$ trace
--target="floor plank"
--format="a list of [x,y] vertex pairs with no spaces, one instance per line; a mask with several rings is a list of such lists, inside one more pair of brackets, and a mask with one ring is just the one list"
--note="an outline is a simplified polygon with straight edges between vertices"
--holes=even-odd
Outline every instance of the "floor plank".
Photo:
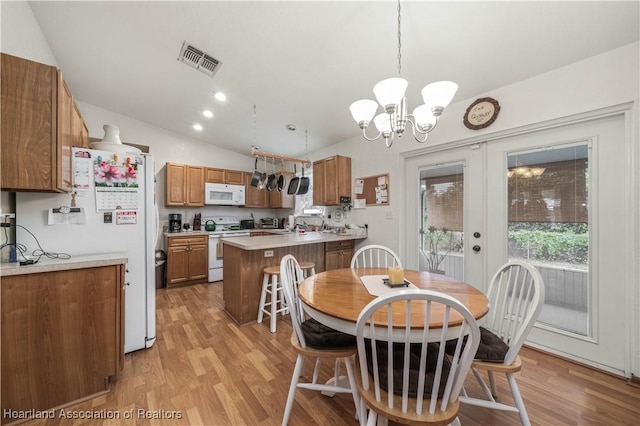
[[[66,409],[67,412],[119,416],[119,419],[51,419],[26,422],[35,425],[274,425],[280,425],[296,355],[290,348],[291,327],[287,317],[279,317],[276,334],[269,333],[268,322],[238,327],[223,311],[222,282],[157,290],[157,341],[153,347],[126,355],[124,370],[109,393]],[[521,353],[524,368],[517,379],[533,425],[640,425],[640,388],[627,385],[622,379],[524,347]],[[340,394],[330,399],[311,390],[297,390],[289,425],[356,425],[353,402],[348,395]],[[463,425],[518,425],[518,414],[501,412],[464,405],[459,416]],[[499,396],[507,403],[512,403],[506,380],[498,375]],[[479,395],[479,388],[471,376],[467,388],[470,394]],[[328,380],[332,365],[324,365],[320,380]],[[313,366],[309,361],[303,373],[306,378],[311,377]]]

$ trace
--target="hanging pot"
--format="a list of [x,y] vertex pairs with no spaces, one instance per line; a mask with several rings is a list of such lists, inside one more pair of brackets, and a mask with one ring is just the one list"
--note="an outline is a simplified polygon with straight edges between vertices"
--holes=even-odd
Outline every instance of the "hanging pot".
[[266,188],[270,192],[276,189],[277,183],[277,178],[274,172],[273,167],[273,161],[272,159],[272,164],[271,173],[268,177]]
[[276,186],[277,191],[280,192],[283,190],[285,183],[284,170],[283,165],[281,165],[280,170],[280,174],[279,174]]
[[264,172],[261,175],[260,180],[257,186],[258,189],[261,190],[265,189],[265,187],[267,183],[267,179],[268,177],[266,171],[266,156],[264,159],[265,164],[264,168]]
[[214,221],[212,220],[207,220],[205,223],[205,231],[211,232],[216,230],[216,225]]
[[300,181],[298,189],[296,193],[296,195],[303,195],[307,193],[309,189],[309,177],[305,177],[304,174],[304,170],[305,166],[303,163],[302,170],[302,176],[300,179]]
[[297,193],[299,187],[300,179],[297,175],[296,177],[295,175],[297,172],[295,162],[294,165],[294,177],[291,179],[289,185],[287,193],[290,195],[293,195]]
[[258,158],[256,156],[255,163],[255,169],[252,176],[251,181],[251,186],[257,187],[261,179],[261,174],[258,170],[257,167]]

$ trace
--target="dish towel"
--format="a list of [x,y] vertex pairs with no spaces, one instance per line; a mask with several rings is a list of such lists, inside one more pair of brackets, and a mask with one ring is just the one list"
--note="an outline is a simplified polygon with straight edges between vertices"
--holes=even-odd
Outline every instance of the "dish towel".
[[418,289],[415,285],[405,279],[405,281],[409,282],[409,286],[390,287],[383,283],[383,279],[387,279],[389,275],[365,275],[360,278],[363,284],[369,293],[374,296],[380,296],[391,292],[408,289]]

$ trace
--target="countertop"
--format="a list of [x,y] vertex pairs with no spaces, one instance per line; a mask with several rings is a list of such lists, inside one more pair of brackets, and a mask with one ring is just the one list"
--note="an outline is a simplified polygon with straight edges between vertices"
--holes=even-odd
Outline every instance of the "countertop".
[[22,265],[18,262],[0,264],[0,276],[4,277],[9,276],[48,272],[64,270],[90,268],[104,266],[108,266],[127,263],[128,259],[127,252],[113,252],[109,253],[100,253],[88,255],[73,255],[68,259],[50,259],[43,255],[36,264],[28,265]]
[[268,235],[249,237],[230,237],[221,239],[224,243],[244,250],[258,250],[309,244],[313,244],[330,242],[334,242],[357,239],[365,239],[368,235],[346,235],[323,232],[308,232],[305,234],[299,234],[285,231],[281,231],[273,235]]

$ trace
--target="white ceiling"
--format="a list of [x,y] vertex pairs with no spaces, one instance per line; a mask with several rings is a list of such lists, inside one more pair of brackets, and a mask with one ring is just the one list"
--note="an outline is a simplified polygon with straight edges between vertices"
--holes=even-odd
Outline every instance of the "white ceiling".
[[[353,100],[373,97],[372,86],[381,79],[397,75],[397,14],[395,1],[337,1],[79,2],[31,1],[31,7],[76,99],[209,143],[249,155],[253,141],[253,104],[257,106],[256,144],[264,151],[292,156],[305,156],[304,128],[308,129],[308,151],[355,137],[360,132],[348,109]],[[459,2],[407,1],[402,3],[402,75],[410,82],[407,94],[410,108],[420,105],[420,88],[433,81],[452,80],[460,85],[454,102],[487,94],[494,90],[639,39],[639,1],[607,1]],[[185,40],[224,62],[213,79],[176,60]],[[224,91],[229,98],[223,105],[212,98],[214,90]],[[215,117],[209,120],[200,115],[203,109],[213,109]],[[194,122],[202,123],[205,130],[199,133],[191,129]],[[285,128],[291,122],[299,129],[292,133]]]

